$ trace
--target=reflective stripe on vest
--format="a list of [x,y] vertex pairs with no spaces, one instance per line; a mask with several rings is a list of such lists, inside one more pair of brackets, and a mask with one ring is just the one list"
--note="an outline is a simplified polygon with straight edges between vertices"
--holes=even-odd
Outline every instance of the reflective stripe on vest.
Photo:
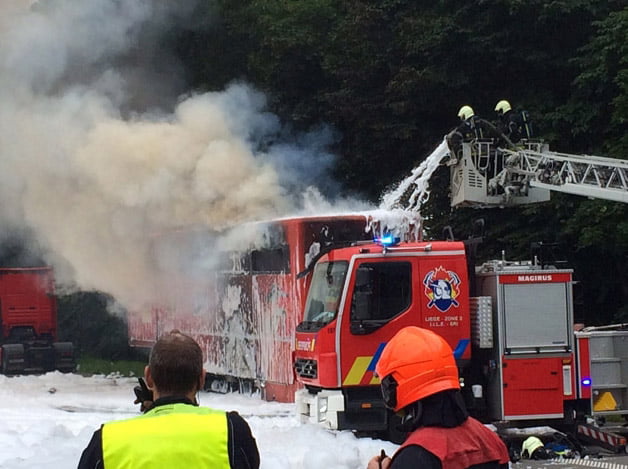
[[106,423],[102,429],[103,456],[105,469],[180,468],[202,468],[229,469],[227,417],[225,412],[181,403],[167,405],[158,406],[145,414],[131,419]]
[[507,464],[509,460],[509,454],[505,445],[498,435],[470,416],[464,423],[455,428],[431,427],[422,427],[412,432],[400,448],[410,445],[418,445],[429,451],[440,459],[443,469],[465,469],[475,465],[496,461],[500,464]]

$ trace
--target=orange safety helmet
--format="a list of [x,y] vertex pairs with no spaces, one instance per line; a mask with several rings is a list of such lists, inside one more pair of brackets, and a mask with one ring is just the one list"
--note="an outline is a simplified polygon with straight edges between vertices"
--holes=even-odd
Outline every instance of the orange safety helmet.
[[451,348],[443,338],[432,331],[417,327],[411,326],[402,329],[391,339],[385,347],[376,365],[376,373],[381,378],[382,392],[386,405],[396,412],[414,402],[444,390],[460,389],[458,370]]

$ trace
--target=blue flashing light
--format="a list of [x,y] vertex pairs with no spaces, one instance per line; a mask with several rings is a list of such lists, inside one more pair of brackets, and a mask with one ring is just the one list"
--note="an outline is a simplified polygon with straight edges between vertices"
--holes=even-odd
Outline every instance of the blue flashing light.
[[389,234],[383,236],[379,238],[374,238],[374,242],[380,245],[385,247],[394,246],[400,243],[400,238]]
[[591,378],[587,377],[581,380],[582,385],[585,386],[591,386],[592,383]]

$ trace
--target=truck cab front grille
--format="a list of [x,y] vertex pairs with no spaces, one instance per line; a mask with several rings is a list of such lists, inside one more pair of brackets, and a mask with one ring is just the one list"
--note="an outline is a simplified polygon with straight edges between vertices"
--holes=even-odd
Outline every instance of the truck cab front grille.
[[313,379],[317,378],[317,364],[316,360],[310,359],[304,359],[300,358],[296,360],[294,366],[296,372],[299,377]]

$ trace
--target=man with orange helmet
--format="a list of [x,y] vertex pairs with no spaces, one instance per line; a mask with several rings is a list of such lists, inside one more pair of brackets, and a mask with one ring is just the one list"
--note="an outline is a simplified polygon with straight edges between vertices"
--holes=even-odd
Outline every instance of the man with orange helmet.
[[451,348],[443,338],[430,330],[414,327],[406,327],[398,332],[386,345],[376,365],[376,373],[380,377],[383,398],[387,407],[402,415],[402,431],[410,433],[392,458],[376,456],[369,461],[367,469],[399,469],[419,467],[426,469],[508,469],[509,451],[498,435],[470,416],[465,407],[461,393],[457,366]]

